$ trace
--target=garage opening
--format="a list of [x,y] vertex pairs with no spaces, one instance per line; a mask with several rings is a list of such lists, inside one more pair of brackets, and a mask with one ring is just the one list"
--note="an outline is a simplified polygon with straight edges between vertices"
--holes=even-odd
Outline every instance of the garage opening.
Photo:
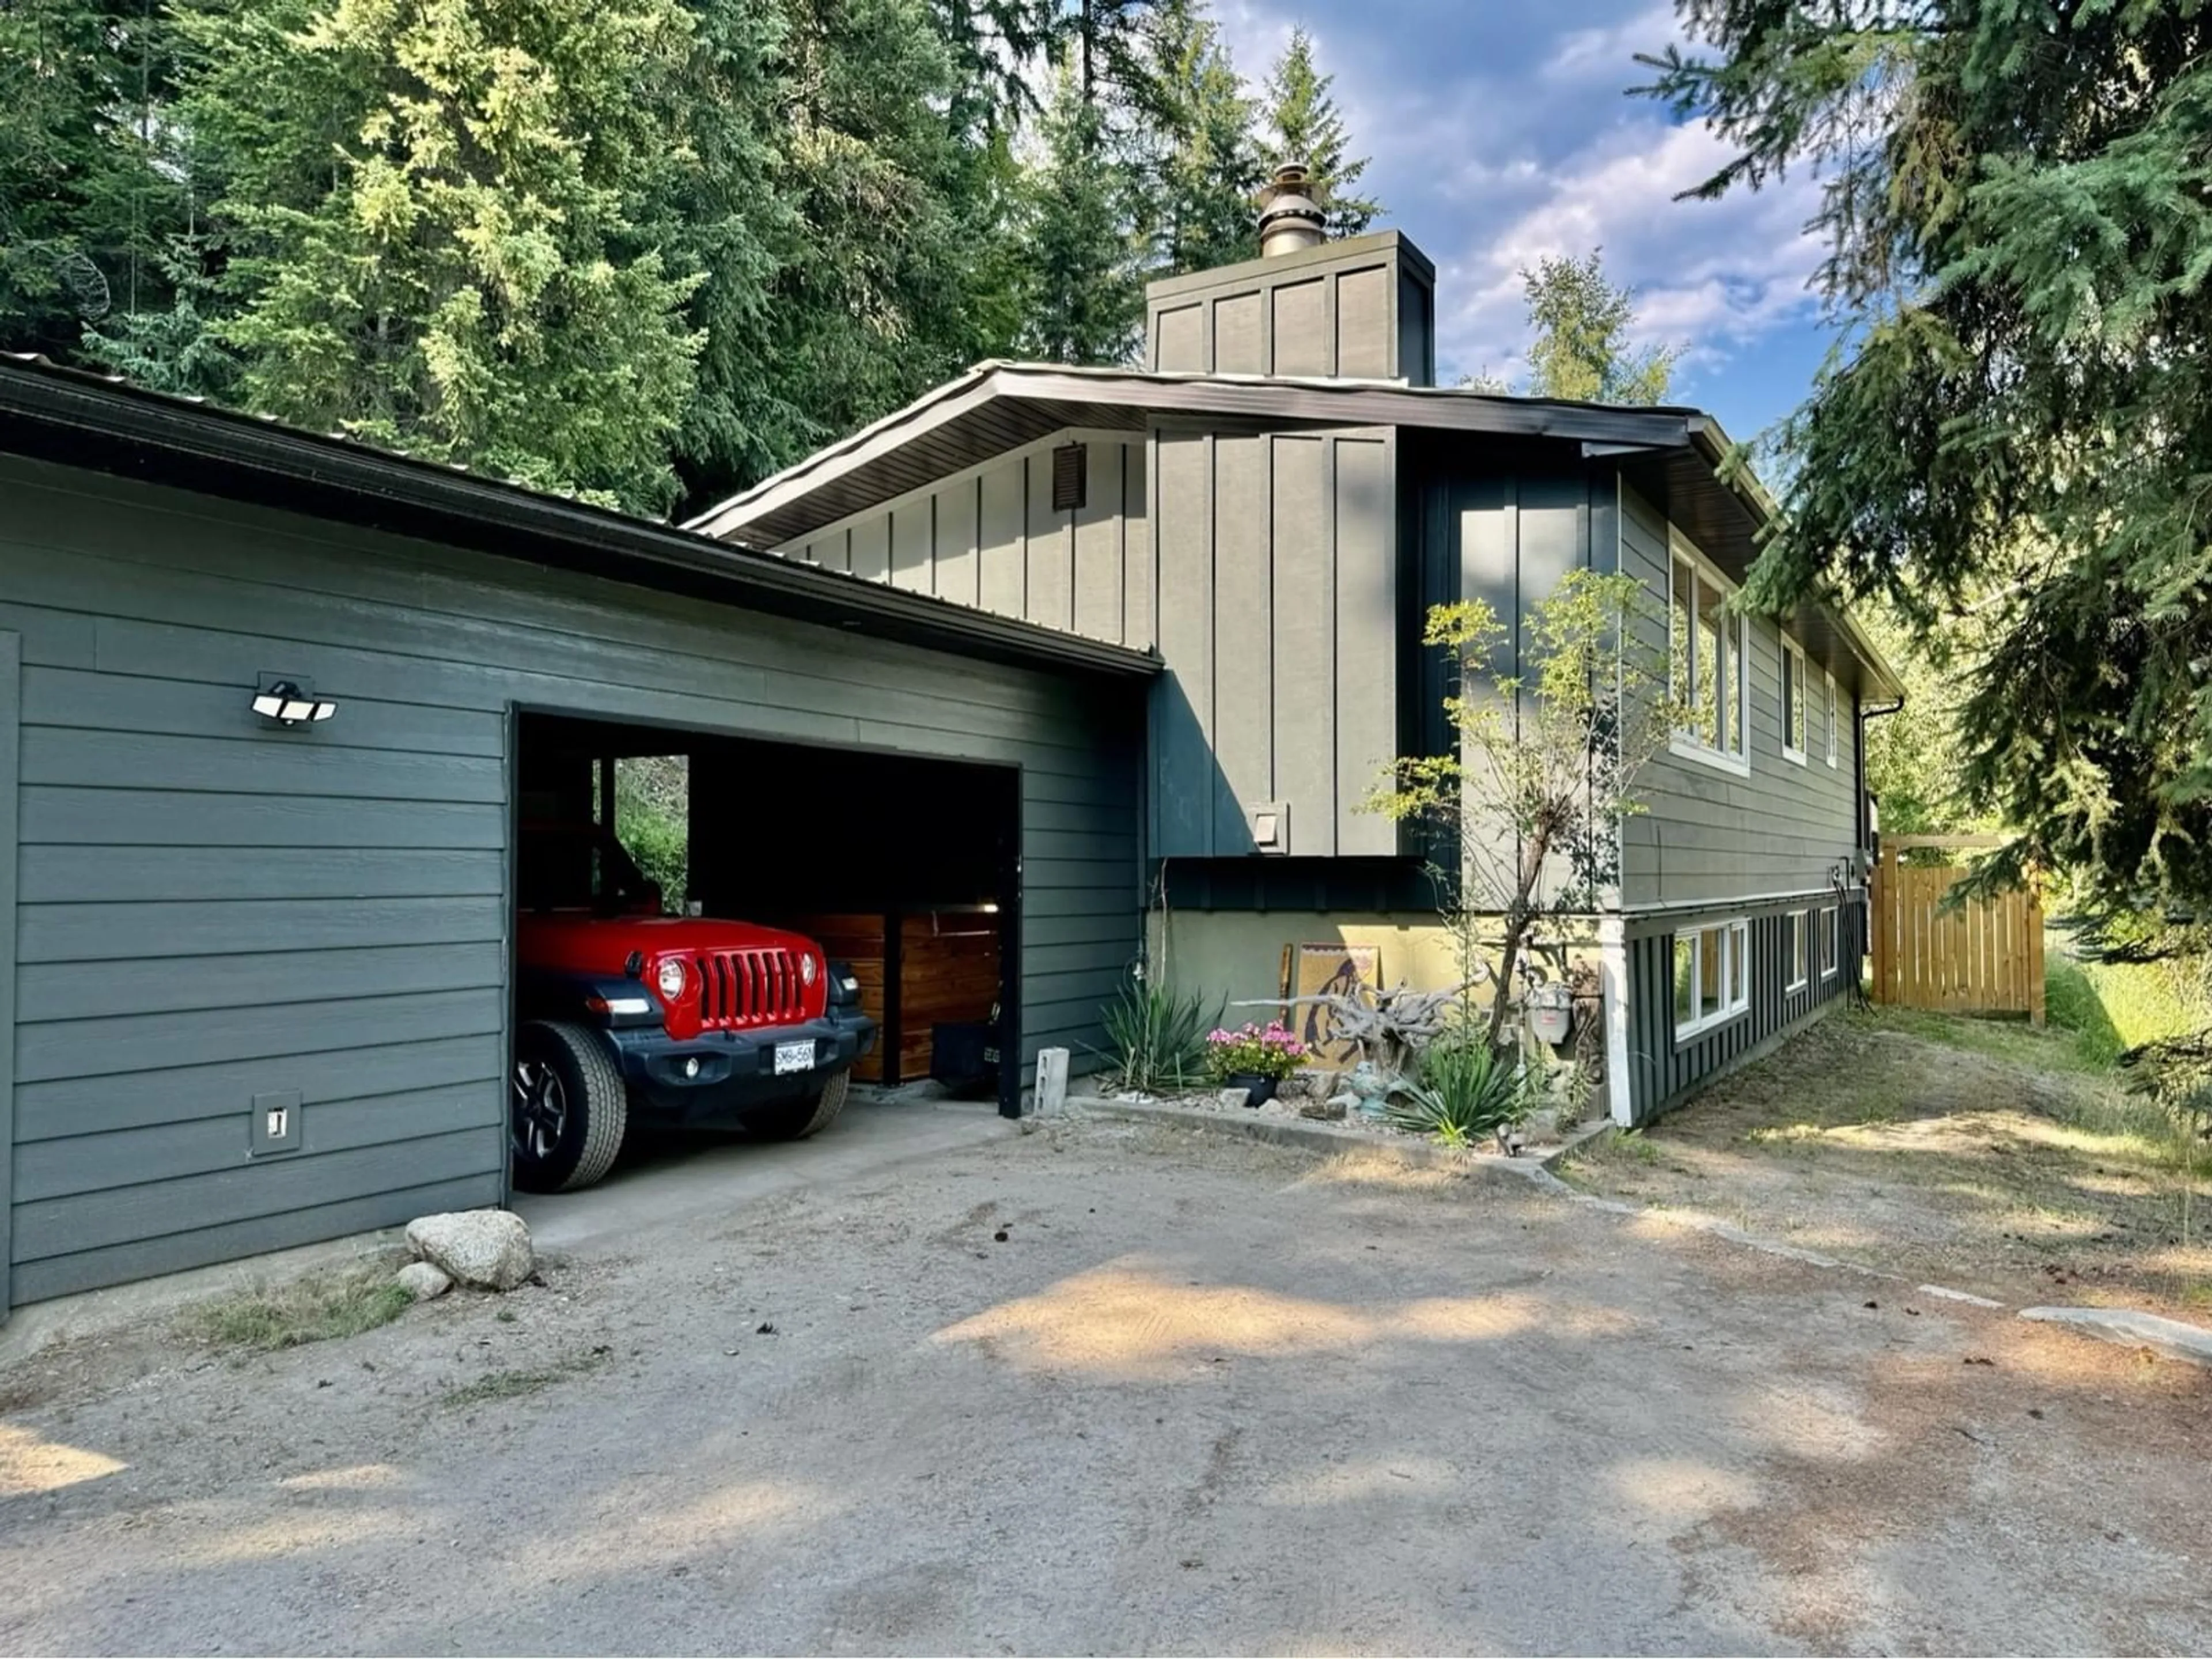
[[927,1079],[1018,1113],[1018,1050],[1019,781],[1015,769],[544,713],[519,716],[516,815],[514,1138],[517,1185],[544,1190],[589,1184],[614,1157],[574,1123],[577,1093],[605,1097],[611,1073],[621,1078],[628,1122],[791,1136],[823,1127],[849,1084],[891,1086]]

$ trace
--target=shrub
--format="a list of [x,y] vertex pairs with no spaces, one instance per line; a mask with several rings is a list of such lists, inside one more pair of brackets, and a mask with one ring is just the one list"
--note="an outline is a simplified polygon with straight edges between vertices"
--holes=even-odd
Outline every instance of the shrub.
[[1493,1048],[1481,1033],[1472,1031],[1439,1040],[1422,1053],[1419,1079],[1408,1081],[1385,1115],[1398,1128],[1434,1135],[1449,1145],[1462,1145],[1516,1123],[1528,1115],[1530,1091],[1511,1054]]
[[1206,1066],[1209,1076],[1218,1081],[1238,1076],[1255,1076],[1280,1080],[1289,1076],[1306,1056],[1306,1046],[1278,1021],[1271,1021],[1265,1028],[1249,1023],[1237,1030],[1216,1029],[1206,1036]]
[[1102,1019],[1109,1040],[1109,1062],[1125,1087],[1146,1092],[1172,1091],[1194,1086],[1203,1079],[1206,1066],[1206,1033],[1220,1018],[1220,1005],[1208,1016],[1198,994],[1179,995],[1164,985],[1131,980],[1105,1010]]

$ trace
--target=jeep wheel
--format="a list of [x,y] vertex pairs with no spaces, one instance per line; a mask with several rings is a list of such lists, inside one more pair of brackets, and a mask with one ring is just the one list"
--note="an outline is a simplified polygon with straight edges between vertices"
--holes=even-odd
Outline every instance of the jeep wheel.
[[766,1139],[796,1139],[809,1137],[827,1127],[836,1119],[846,1102],[849,1090],[850,1072],[838,1072],[819,1093],[778,1103],[750,1115],[745,1121],[746,1129]]
[[514,1185],[526,1191],[547,1193],[580,1188],[598,1182],[612,1164],[623,1142],[628,1111],[624,1086],[599,1035],[589,1028],[565,1023],[532,1022],[519,1029],[510,1081],[510,1121]]

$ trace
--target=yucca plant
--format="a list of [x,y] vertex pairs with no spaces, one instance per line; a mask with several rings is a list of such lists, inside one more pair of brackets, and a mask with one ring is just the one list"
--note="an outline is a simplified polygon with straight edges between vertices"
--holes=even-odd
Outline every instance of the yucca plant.
[[1478,1029],[1443,1037],[1422,1053],[1418,1079],[1407,1081],[1386,1113],[1387,1121],[1400,1129],[1432,1135],[1448,1146],[1467,1146],[1478,1137],[1496,1134],[1522,1121],[1530,1107],[1529,1092],[1512,1054],[1495,1048]]
[[1167,987],[1150,981],[1131,980],[1103,1011],[1103,1022],[1109,1040],[1109,1062],[1126,1088],[1148,1093],[1169,1092],[1199,1086],[1206,1071],[1206,1035],[1218,1025],[1225,1004],[1218,1004],[1209,1015],[1198,994],[1180,995]]

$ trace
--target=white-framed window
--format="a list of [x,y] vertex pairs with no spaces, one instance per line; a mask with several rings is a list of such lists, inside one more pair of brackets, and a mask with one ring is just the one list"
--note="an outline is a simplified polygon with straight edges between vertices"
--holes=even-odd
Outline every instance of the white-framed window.
[[1798,764],[1806,764],[1808,725],[1807,662],[1802,648],[1785,634],[1781,635],[1782,750],[1785,758]]
[[1838,909],[1833,906],[1824,906],[1815,911],[1815,940],[1821,977],[1825,980],[1834,976],[1839,969],[1838,937]]
[[1824,703],[1825,722],[1824,744],[1826,763],[1831,769],[1838,766],[1838,729],[1840,720],[1837,684],[1832,672],[1824,675],[1826,696]]
[[1787,974],[1784,990],[1793,992],[1804,988],[1809,981],[1808,957],[1812,929],[1810,912],[1793,910],[1784,916],[1784,956]]
[[1747,1012],[1750,971],[1748,922],[1741,920],[1712,923],[1674,934],[1671,941],[1675,1031],[1678,1037],[1688,1036]]
[[1674,753],[1747,775],[1747,619],[1729,609],[1735,588],[1680,532],[1669,530],[1671,555],[1668,594],[1670,678],[1675,701],[1688,712],[1671,745]]

